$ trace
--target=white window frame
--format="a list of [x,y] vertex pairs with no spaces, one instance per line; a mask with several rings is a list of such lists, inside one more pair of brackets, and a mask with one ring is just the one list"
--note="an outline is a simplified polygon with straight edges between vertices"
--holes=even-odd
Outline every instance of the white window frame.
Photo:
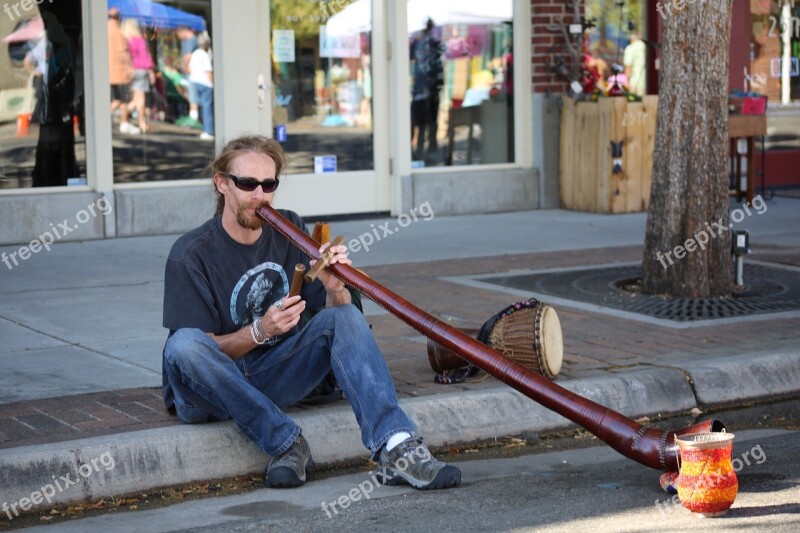
[[[514,0],[513,22],[514,98],[514,124],[515,160],[511,163],[476,165],[445,166],[411,169],[410,106],[404,105],[393,106],[390,121],[399,126],[392,129],[397,135],[392,140],[394,165],[393,186],[395,202],[400,202],[401,176],[480,172],[490,170],[529,169],[533,167],[532,148],[533,125],[531,120],[525,118],[531,116],[531,95],[530,84],[531,74],[530,53],[531,47],[530,0]],[[393,58],[391,87],[396,88],[395,101],[402,102],[408,100],[408,96],[410,59],[406,50],[408,39],[406,2],[388,1],[396,25],[390,27],[393,48],[398,51]]]

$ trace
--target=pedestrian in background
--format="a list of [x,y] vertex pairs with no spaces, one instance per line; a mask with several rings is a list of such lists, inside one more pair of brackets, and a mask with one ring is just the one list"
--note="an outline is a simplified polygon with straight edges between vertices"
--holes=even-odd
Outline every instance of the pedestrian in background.
[[[198,47],[198,41],[195,31],[185,26],[181,26],[176,33],[181,42],[181,49],[180,71],[188,78],[190,74],[189,64],[193,53]],[[188,86],[189,115],[192,120],[199,124],[199,117],[198,96],[190,82]]]
[[632,31],[630,35],[630,44],[625,48],[623,60],[629,91],[639,96],[644,96],[646,92],[646,44],[642,41],[638,31]]
[[130,84],[134,77],[134,71],[127,42],[121,31],[120,20],[120,11],[116,8],[109,9],[108,22],[109,75],[111,87],[111,109],[112,115],[118,108],[120,112],[120,123],[119,132],[134,135],[141,133],[139,129],[128,121],[129,112],[128,107],[130,100]]
[[155,84],[154,62],[148,48],[147,42],[141,34],[138,24],[134,19],[126,19],[121,26],[122,35],[126,38],[134,74],[131,86],[133,97],[132,105],[136,111],[138,118],[139,129],[144,132],[148,130],[146,119],[147,115],[146,108],[146,95],[150,92],[151,86]]
[[425,138],[427,133],[428,141],[427,155],[434,155],[438,149],[437,136],[438,117],[441,89],[444,83],[444,71],[441,57],[444,52],[444,46],[434,35],[434,22],[428,18],[425,30],[410,47],[410,58],[414,63],[414,76],[411,112],[412,124],[412,136],[416,129],[417,135],[416,148],[413,155],[413,160],[425,160]]
[[192,54],[189,64],[189,81],[197,95],[202,118],[203,131],[200,136],[200,140],[214,140],[213,93],[213,74],[212,59],[210,51],[211,40],[206,32],[198,36],[198,47]]

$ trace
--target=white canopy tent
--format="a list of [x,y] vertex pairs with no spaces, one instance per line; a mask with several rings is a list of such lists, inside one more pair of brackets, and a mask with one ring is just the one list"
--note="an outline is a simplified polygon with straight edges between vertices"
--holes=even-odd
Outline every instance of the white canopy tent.
[[[408,0],[408,32],[412,33],[423,29],[430,17],[436,25],[457,24],[489,24],[513,20],[513,0],[495,0],[491,2],[484,0]],[[371,0],[356,0],[332,16],[327,23],[327,32],[328,36],[351,35],[370,31],[372,27]]]
[[438,26],[450,24],[490,24],[513,20],[513,0],[495,0],[490,2],[486,0],[408,0],[408,29],[409,33],[418,31],[424,28],[429,18]]
[[353,35],[371,31],[372,25],[371,0],[355,0],[349,4],[342,10],[334,14],[327,22],[327,33],[328,37]]

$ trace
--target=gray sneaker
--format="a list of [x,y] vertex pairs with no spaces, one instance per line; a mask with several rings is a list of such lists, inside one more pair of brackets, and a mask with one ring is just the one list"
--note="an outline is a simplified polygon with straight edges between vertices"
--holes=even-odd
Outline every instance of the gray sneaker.
[[403,483],[407,483],[417,489],[426,490],[454,487],[461,483],[461,472],[457,467],[443,463],[433,457],[421,438],[412,438],[404,441],[390,451],[386,450],[385,445],[381,450],[378,460],[377,479],[382,483],[388,485],[397,485]]
[[306,481],[306,473],[312,471],[314,466],[308,443],[301,433],[289,449],[279,456],[271,459],[267,467],[265,477],[265,482],[267,486],[275,488],[288,488],[300,486]]

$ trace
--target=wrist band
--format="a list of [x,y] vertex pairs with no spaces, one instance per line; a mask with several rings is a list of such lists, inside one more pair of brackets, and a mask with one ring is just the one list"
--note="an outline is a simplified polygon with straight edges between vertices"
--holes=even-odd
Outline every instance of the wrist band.
[[258,345],[263,345],[267,343],[269,339],[265,337],[258,324],[260,324],[260,318],[256,318],[249,328],[250,330],[251,337],[254,343]]

